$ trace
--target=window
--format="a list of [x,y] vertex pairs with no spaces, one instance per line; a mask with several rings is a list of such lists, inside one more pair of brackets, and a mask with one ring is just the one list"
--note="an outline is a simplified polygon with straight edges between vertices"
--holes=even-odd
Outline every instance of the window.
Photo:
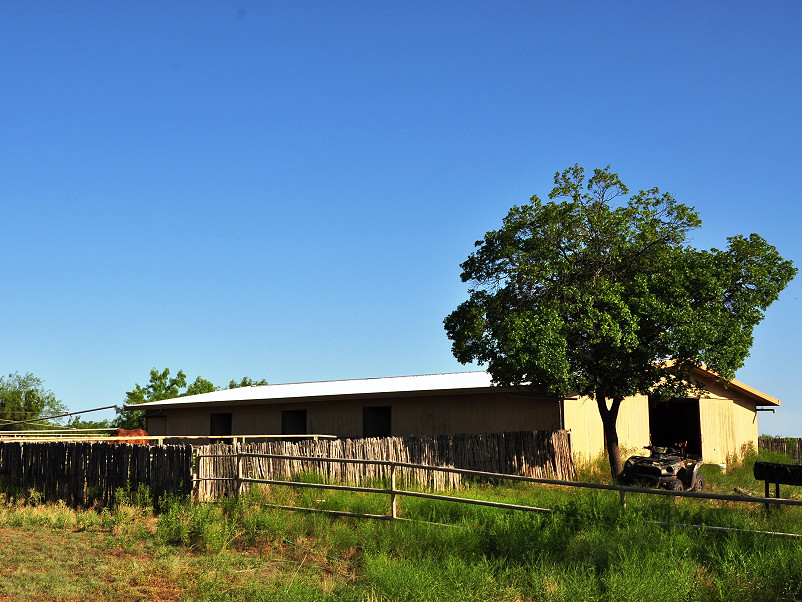
[[307,434],[307,414],[306,410],[284,410],[281,414],[281,427],[283,435],[288,435]]
[[[232,435],[232,413],[221,413],[219,414],[211,414],[210,429],[210,434],[214,437],[228,436]],[[226,439],[218,442],[231,443],[231,439]]]
[[363,437],[387,437],[391,436],[391,406],[382,406],[380,407],[363,407]]

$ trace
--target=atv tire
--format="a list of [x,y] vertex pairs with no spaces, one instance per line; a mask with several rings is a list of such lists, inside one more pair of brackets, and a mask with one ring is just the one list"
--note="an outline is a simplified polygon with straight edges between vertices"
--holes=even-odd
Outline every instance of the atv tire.
[[671,491],[684,491],[684,485],[679,479],[675,478],[666,482],[666,488]]
[[705,488],[705,482],[704,480],[700,475],[696,480],[693,487],[692,487],[691,491],[702,492],[704,492]]

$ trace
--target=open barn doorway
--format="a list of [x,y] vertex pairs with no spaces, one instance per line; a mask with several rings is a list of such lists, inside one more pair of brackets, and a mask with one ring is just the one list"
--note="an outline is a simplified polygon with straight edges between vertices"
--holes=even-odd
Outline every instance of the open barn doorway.
[[702,443],[699,400],[692,398],[683,398],[665,402],[649,399],[649,423],[651,444],[655,446],[668,447],[685,447],[687,453],[702,456]]

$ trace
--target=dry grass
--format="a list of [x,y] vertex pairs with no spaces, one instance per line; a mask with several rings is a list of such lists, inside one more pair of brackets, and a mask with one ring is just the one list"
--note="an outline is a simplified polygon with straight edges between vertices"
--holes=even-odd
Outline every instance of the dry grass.
[[349,564],[333,562],[312,537],[292,542],[261,541],[237,550],[216,553],[200,552],[190,547],[167,545],[156,537],[156,518],[149,512],[137,507],[122,505],[111,511],[76,511],[60,505],[17,505],[0,506],[0,601],[76,601],[80,600],[157,601],[239,599],[242,592],[253,592],[242,599],[263,599],[258,592],[283,584],[315,582],[323,593],[333,591],[338,584],[351,579]]
[[[649,602],[685,600],[802,600],[802,545],[798,540],[745,533],[718,533],[656,526],[652,521],[716,525],[743,529],[802,532],[802,510],[791,508],[766,513],[763,508],[635,496],[623,514],[615,492],[586,492],[518,484],[506,487],[478,483],[462,494],[491,500],[556,508],[554,515],[536,515],[406,497],[401,503],[402,515],[420,522],[394,522],[336,519],[312,513],[293,513],[267,508],[268,503],[376,514],[387,512],[387,496],[306,489],[260,488],[239,499],[212,504],[194,504],[173,500],[162,505],[159,517],[126,499],[111,510],[78,510],[37,502],[0,503],[0,600],[251,600],[424,601],[625,600]],[[748,463],[743,462],[724,473],[713,471],[705,476],[714,492],[752,484]],[[655,588],[655,574],[672,588]],[[588,466],[588,475],[602,468]]]

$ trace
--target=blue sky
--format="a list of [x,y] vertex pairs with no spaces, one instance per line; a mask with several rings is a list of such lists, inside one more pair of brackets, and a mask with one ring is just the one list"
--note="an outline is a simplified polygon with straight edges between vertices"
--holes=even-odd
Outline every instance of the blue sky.
[[[698,208],[704,224],[692,241],[698,247],[725,246],[727,235],[759,233],[802,268],[798,177],[802,170],[802,5],[796,2],[621,3],[459,2],[16,2],[0,5],[0,117],[3,292],[0,296],[0,372],[34,372],[72,411],[119,403],[136,383],[145,384],[150,369],[167,367],[223,385],[246,375],[275,383],[457,371],[467,369],[454,360],[441,321],[466,295],[458,267],[485,231],[498,228],[508,208],[549,192],[554,173],[578,162],[589,170],[609,164],[632,189],[657,187]],[[789,286],[755,332],[755,346],[738,379],[784,401],[776,415],[760,414],[761,432],[802,436],[800,277]]]

